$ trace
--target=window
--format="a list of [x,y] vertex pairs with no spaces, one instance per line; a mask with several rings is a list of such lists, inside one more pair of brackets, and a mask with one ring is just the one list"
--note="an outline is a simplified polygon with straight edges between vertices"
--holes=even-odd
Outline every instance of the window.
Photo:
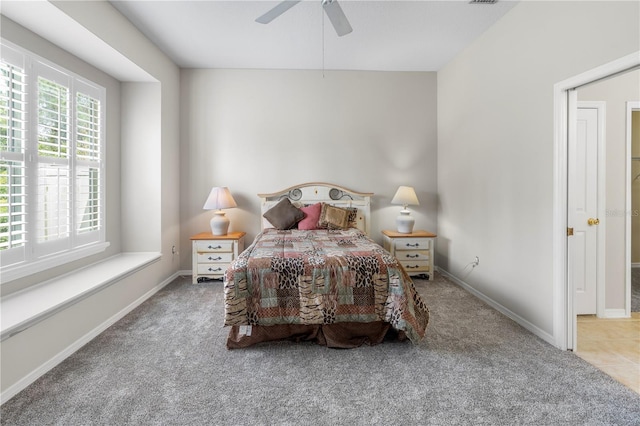
[[2,40],[0,95],[0,259],[4,280],[9,274],[11,279],[26,275],[20,268],[32,273],[94,253],[105,248],[104,211],[104,123],[105,89]]

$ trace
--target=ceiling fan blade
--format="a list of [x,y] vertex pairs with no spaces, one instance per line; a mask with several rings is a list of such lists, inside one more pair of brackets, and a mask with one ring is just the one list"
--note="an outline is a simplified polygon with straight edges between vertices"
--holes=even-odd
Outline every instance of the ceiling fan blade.
[[339,36],[343,36],[352,32],[353,30],[347,18],[339,4],[337,0],[324,0],[322,4],[326,14],[333,26]]
[[301,1],[302,0],[285,0],[280,3],[270,10],[255,20],[256,22],[264,24],[270,23],[273,20],[278,17],[282,14]]

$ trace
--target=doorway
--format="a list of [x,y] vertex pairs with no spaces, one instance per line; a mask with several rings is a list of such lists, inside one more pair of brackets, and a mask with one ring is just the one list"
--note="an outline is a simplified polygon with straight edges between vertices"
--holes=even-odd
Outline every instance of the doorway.
[[[567,300],[575,299],[567,307],[568,314],[567,327],[574,326],[572,335],[568,335],[567,348],[574,350],[577,355],[640,394],[639,372],[637,362],[637,337],[640,332],[640,317],[634,317],[630,311],[631,297],[631,269],[634,209],[632,201],[632,186],[636,185],[633,180],[640,171],[634,172],[639,167],[634,165],[636,153],[633,149],[631,118],[635,108],[640,106],[640,70],[627,70],[612,76],[587,83],[568,91],[568,177],[572,177],[572,161],[587,165],[589,156],[576,150],[574,143],[584,137],[588,121],[584,116],[584,101],[599,101],[603,103],[605,115],[604,151],[601,155],[604,160],[604,167],[598,167],[595,173],[605,180],[603,191],[593,190],[594,184],[580,186],[577,191],[568,181],[567,223],[571,227],[575,222],[571,209],[572,192],[576,192],[582,201],[590,198],[581,192],[590,191],[593,199],[603,199],[605,205],[598,209],[598,214],[578,217],[578,221],[582,221],[585,229],[593,231],[600,226],[607,229],[596,239],[604,245],[604,266],[593,269],[595,262],[591,259],[581,262],[591,267],[591,274],[603,275],[597,293],[597,315],[592,314],[593,308],[580,307],[580,285],[589,282],[588,271],[580,276],[576,273],[576,258],[571,247],[584,236],[567,237],[568,256],[567,261]],[[600,219],[600,225],[590,227],[585,223],[590,219]],[[588,147],[591,157],[598,148],[595,142]]]
[[[554,190],[554,216],[553,220],[554,238],[553,248],[554,260],[553,266],[554,288],[554,335],[558,348],[574,350],[576,344],[575,289],[570,285],[568,243],[568,203],[568,175],[569,117],[575,115],[577,107],[577,98],[576,89],[591,83],[622,74],[640,67],[640,52],[636,52],[622,58],[556,84],[554,88],[555,119]],[[631,253],[624,247],[625,258]]]

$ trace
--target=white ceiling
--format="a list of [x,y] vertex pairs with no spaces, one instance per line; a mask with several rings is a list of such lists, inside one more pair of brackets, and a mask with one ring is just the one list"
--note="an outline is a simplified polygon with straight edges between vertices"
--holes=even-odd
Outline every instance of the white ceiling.
[[276,5],[279,1],[212,0],[188,1],[164,0],[111,0],[112,4],[175,62],[182,68],[311,69],[368,70],[391,71],[437,71],[517,3],[512,0],[502,0],[495,4],[470,4],[468,0],[431,1],[427,0],[409,1],[388,0],[382,1],[338,0],[353,29],[352,33],[339,38],[323,12],[320,0],[304,0],[267,25],[256,23],[255,19]]

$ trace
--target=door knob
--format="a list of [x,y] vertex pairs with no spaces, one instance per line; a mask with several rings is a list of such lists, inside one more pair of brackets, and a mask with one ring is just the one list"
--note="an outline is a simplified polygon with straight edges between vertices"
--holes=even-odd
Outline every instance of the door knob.
[[589,218],[587,222],[589,226],[599,225],[600,222],[599,219]]

